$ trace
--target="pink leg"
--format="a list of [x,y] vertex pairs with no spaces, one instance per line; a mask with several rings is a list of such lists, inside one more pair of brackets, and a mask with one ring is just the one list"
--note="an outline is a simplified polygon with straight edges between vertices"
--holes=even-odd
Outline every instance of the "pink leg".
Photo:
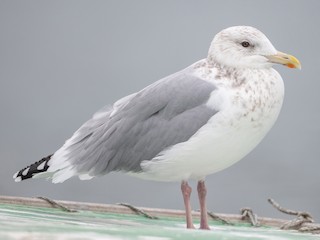
[[210,230],[210,228],[208,224],[207,212],[206,205],[206,194],[207,192],[206,187],[204,181],[198,181],[197,190],[198,190],[198,194],[200,205],[200,215],[201,213],[200,222],[200,229],[205,229]]
[[190,197],[192,190],[191,188],[186,181],[182,181],[181,185],[181,189],[185,206],[186,214],[186,218],[187,228],[195,229],[193,228],[195,228],[192,221],[191,205],[190,201]]

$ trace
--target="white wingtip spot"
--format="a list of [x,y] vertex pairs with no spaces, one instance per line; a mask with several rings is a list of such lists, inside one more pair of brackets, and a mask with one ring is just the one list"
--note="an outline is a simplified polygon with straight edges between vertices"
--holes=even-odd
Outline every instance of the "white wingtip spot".
[[27,175],[29,170],[31,169],[29,167],[25,169],[22,173],[23,176],[26,176]]
[[18,178],[17,177],[19,172],[16,172],[13,176],[14,179]]
[[22,180],[23,179],[19,176],[20,177],[15,177],[14,181],[15,179],[15,182],[21,182]]
[[44,169],[46,162],[45,160],[44,162],[42,162],[38,167],[37,165],[37,170],[39,170],[40,171]]

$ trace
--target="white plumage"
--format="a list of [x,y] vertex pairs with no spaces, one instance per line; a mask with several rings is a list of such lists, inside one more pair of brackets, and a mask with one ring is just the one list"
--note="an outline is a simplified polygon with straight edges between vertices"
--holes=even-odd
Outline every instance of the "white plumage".
[[241,159],[259,144],[275,122],[281,109],[284,95],[284,88],[282,78],[272,67],[274,63],[285,65],[291,68],[301,68],[299,61],[295,57],[277,51],[265,35],[255,28],[244,26],[238,26],[226,29],[217,34],[212,41],[207,58],[199,61],[183,70],[158,81],[138,92],[127,96],[98,112],[87,122],[59,149],[53,154],[26,168],[21,170],[14,175],[16,181],[37,177],[50,177],[54,183],[62,182],[74,176],[87,180],[114,171],[120,171],[144,178],[161,181],[182,181],[181,185],[186,211],[187,228],[192,228],[190,198],[191,190],[186,181],[192,179],[198,180],[198,191],[201,211],[200,228],[208,230],[205,202],[206,189],[204,183],[205,176],[227,168]]
[[216,109],[220,109],[218,113],[211,117],[207,124],[200,128],[196,134],[189,139],[189,141],[178,144],[169,149],[162,152],[157,157],[150,161],[141,162],[144,173],[140,176],[150,179],[161,181],[178,181],[191,179],[202,180],[205,176],[227,168],[241,159],[256,147],[273,125],[278,117],[282,105],[284,94],[284,86],[281,76],[274,70],[270,68],[257,71],[250,69],[239,69],[237,75],[246,76],[241,85],[233,86],[229,79],[221,78],[218,80],[215,78],[217,69],[208,67],[204,59],[201,67],[194,73],[211,72],[210,76],[204,78],[219,87],[213,92],[207,102],[207,106]]

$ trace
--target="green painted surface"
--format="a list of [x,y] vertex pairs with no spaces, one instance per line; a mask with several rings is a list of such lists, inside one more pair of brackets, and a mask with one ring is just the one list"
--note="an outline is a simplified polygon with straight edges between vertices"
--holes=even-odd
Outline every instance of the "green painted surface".
[[309,240],[320,239],[318,235],[304,234],[293,231],[283,231],[272,228],[263,227],[255,228],[248,225],[227,226],[214,221],[210,222],[211,231],[201,230],[186,230],[183,219],[169,218],[161,218],[157,220],[153,220],[147,219],[141,216],[120,214],[100,213],[85,211],[72,213],[64,212],[59,209],[32,207],[8,204],[0,204],[0,239],[4,239],[8,240],[15,239],[31,240],[46,239],[72,239],[76,240],[95,239],[128,239],[147,240],[184,239],[182,240],[195,239],[243,240],[266,239],[279,240],[290,239]]

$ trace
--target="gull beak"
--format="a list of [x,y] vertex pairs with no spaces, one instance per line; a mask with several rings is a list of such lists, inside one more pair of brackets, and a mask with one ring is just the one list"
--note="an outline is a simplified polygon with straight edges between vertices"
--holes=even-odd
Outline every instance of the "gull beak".
[[294,68],[301,69],[301,65],[298,59],[295,57],[291,55],[285,53],[279,52],[276,53],[278,54],[265,56],[269,61],[269,62],[274,63],[281,64],[286,66],[290,68]]

